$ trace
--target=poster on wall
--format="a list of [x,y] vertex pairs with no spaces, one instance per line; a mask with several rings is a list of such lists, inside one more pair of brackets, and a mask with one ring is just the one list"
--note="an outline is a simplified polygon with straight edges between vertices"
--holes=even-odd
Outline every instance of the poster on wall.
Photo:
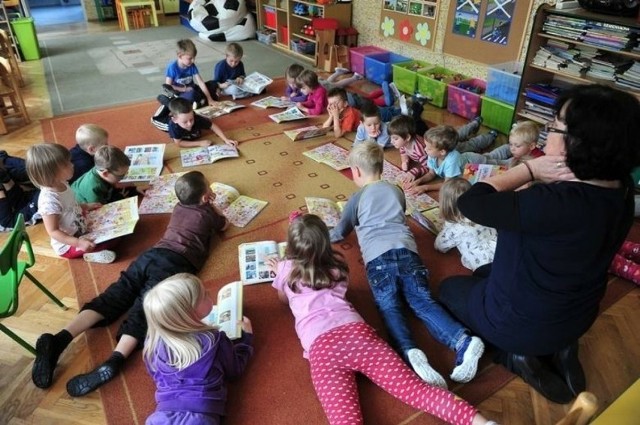
[[481,0],[457,0],[455,12],[455,20],[453,26],[453,33],[475,39],[480,13]]
[[435,33],[437,20],[438,4],[439,0],[382,0],[382,7],[380,23],[380,32],[383,37],[398,39],[404,42],[408,42],[432,49],[435,39]]
[[506,45],[508,40],[509,33],[515,9],[516,0],[489,0],[486,10],[482,32],[482,40],[498,44]]

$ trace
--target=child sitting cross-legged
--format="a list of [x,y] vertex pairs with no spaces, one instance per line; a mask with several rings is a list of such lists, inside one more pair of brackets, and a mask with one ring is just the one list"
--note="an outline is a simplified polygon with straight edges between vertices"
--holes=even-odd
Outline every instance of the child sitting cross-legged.
[[180,147],[184,148],[193,147],[206,147],[211,145],[210,141],[200,139],[202,131],[210,129],[228,145],[233,146],[237,146],[238,142],[228,138],[226,136],[219,126],[208,119],[194,113],[191,103],[185,99],[181,98],[174,98],[169,103],[169,107],[171,114],[171,120],[168,126],[169,137]]
[[136,196],[138,193],[135,186],[130,186],[117,189],[116,184],[125,177],[128,171],[130,163],[130,159],[119,147],[106,145],[97,150],[94,157],[95,161],[95,167],[86,173],[77,180],[71,186],[75,193],[76,200],[80,203],[98,203],[105,204],[126,198],[132,196]]
[[458,248],[463,266],[473,271],[476,276],[488,276],[488,272],[494,257],[497,240],[497,234],[496,229],[483,226],[475,223],[466,218],[457,207],[457,199],[471,187],[470,181],[457,177],[445,181],[440,190],[439,196],[440,212],[444,221],[443,227],[436,237],[434,245],[435,249],[441,252],[447,252],[453,248]]
[[[348,267],[342,255],[332,249],[327,227],[318,216],[291,214],[285,260],[270,259],[267,263],[276,276],[272,286],[277,290],[279,298],[289,305],[295,320],[295,328],[303,348],[303,356],[309,360],[312,383],[330,425],[364,424],[359,400],[356,376],[360,372],[381,388],[401,401],[452,424],[477,425],[490,423],[467,402],[447,391],[420,380],[383,339],[378,336],[373,328],[367,324],[346,298],[348,286]],[[371,144],[381,153],[380,147]]]
[[253,94],[245,91],[240,88],[246,76],[244,65],[242,61],[243,53],[243,47],[238,43],[232,42],[227,45],[225,49],[225,58],[217,63],[214,68],[213,80],[217,85],[217,95],[228,95],[235,99],[253,96]]
[[[198,107],[206,105],[213,105],[215,93],[209,92],[215,89],[215,85],[211,82],[207,83],[203,80],[195,63],[197,52],[196,46],[191,39],[182,39],[177,42],[176,60],[171,62],[167,67],[165,74],[165,83],[162,87],[172,96],[177,96],[187,99],[191,104],[195,103]],[[170,97],[160,97],[159,95],[158,99],[161,103],[165,104]]]
[[354,145],[367,141],[371,141],[384,148],[392,146],[386,122],[382,121],[378,106],[369,101],[364,102],[360,111],[361,115],[361,122],[356,131]]
[[175,192],[179,201],[174,208],[168,225],[160,241],[140,254],[105,291],[83,306],[79,314],[59,332],[54,335],[46,333],[39,337],[36,344],[36,356],[32,370],[32,380],[38,388],[51,387],[59,357],[75,337],[95,326],[106,326],[126,315],[117,332],[117,344],[109,358],[90,372],[76,376],[67,382],[67,392],[74,397],[82,396],[97,389],[115,377],[121,370],[127,358],[138,348],[142,348],[147,331],[147,325],[142,304],[144,294],[163,280],[178,273],[197,273],[203,266],[209,255],[208,247],[214,236],[228,228],[227,220],[213,203],[215,196],[209,187],[210,183],[201,172],[193,171],[178,177],[175,186]]
[[405,302],[424,324],[434,338],[456,352],[455,366],[450,376],[455,382],[468,382],[475,376],[478,362],[484,350],[484,343],[477,337],[473,336],[436,301],[431,296],[428,280],[428,271],[418,254],[417,244],[405,218],[406,201],[402,189],[391,183],[381,180],[384,157],[382,148],[373,142],[365,142],[354,146],[349,155],[349,162],[354,181],[360,190],[351,196],[344,209],[339,223],[331,232],[331,242],[337,242],[343,239],[355,229],[365,265],[366,272],[375,302],[384,320],[394,346],[422,379],[433,385],[446,388],[446,383],[441,375],[430,366],[424,353],[418,348],[409,331],[403,310]]
[[319,83],[318,75],[314,71],[306,69],[301,73],[296,80],[301,89],[302,93],[307,96],[306,101],[298,102],[295,104],[301,111],[311,116],[316,116],[324,114],[328,101],[326,89]]
[[323,123],[323,127],[333,129],[334,136],[337,138],[341,137],[346,133],[356,131],[360,123],[361,118],[360,113],[357,109],[349,105],[347,101],[347,94],[344,88],[338,87],[334,87],[328,91],[328,106],[327,108],[329,116],[327,120]]
[[388,125],[388,131],[392,145],[399,149],[401,161],[401,169],[408,173],[407,179],[410,181],[423,176],[427,171],[426,165],[427,159],[423,138],[415,133],[415,120],[407,116],[402,115],[394,118]]
[[186,273],[179,273],[164,280],[148,291],[144,297],[143,306],[148,328],[143,353],[143,357],[148,371],[156,385],[156,410],[146,420],[146,425],[163,424],[219,424],[224,416],[227,397],[226,381],[242,374],[253,352],[252,343],[253,338],[251,322],[243,317],[241,338],[232,342],[225,333],[203,323],[202,319],[210,313],[213,303],[208,291],[196,276]]

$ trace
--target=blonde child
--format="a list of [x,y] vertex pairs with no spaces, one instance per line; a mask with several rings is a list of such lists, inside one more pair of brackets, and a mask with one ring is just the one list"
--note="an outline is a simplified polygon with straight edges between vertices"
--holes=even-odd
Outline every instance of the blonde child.
[[337,138],[341,137],[346,133],[356,131],[361,119],[360,111],[348,104],[347,98],[347,94],[344,88],[338,87],[334,87],[328,91],[328,104],[327,109],[329,116],[327,120],[323,123],[323,127],[333,129],[334,136]]
[[182,39],[177,42],[177,59],[169,64],[165,73],[165,85],[163,86],[169,93],[176,95],[187,100],[192,104],[195,102],[198,107],[204,104],[213,105],[214,101],[209,89],[212,85],[204,82],[195,63],[197,52],[195,44],[190,39]]
[[346,299],[348,284],[348,267],[342,255],[332,249],[328,229],[319,217],[309,214],[293,216],[288,232],[286,258],[282,261],[272,259],[267,263],[276,276],[272,286],[277,290],[279,298],[289,305],[295,320],[295,328],[303,348],[303,356],[308,359],[314,388],[330,424],[363,424],[363,419],[357,392],[356,372],[362,373],[378,386],[401,401],[450,423],[461,424],[487,424],[486,420],[468,403],[451,393],[422,381],[409,368],[385,341],[380,338]]
[[180,273],[165,279],[144,295],[143,307],[148,327],[143,353],[143,357],[148,371],[156,385],[156,410],[146,420],[147,425],[174,423],[193,424],[219,424],[224,415],[227,396],[226,380],[240,376],[244,370],[253,352],[252,343],[253,336],[251,322],[245,317],[242,323],[242,338],[233,342],[223,333],[201,321],[212,309],[213,302],[208,291],[196,276],[186,273]]
[[426,163],[427,159],[423,138],[416,134],[415,119],[402,115],[394,118],[388,125],[388,131],[391,142],[395,148],[399,149],[401,160],[401,169],[408,173],[407,179],[410,181],[420,177],[427,173]]
[[473,271],[475,275],[488,275],[485,271],[493,261],[497,239],[497,233],[495,229],[476,224],[464,217],[457,206],[457,199],[471,187],[470,181],[457,177],[445,181],[440,190],[439,198],[440,204],[440,212],[444,221],[444,226],[437,236],[434,245],[435,249],[441,252],[447,252],[453,248],[458,248],[463,266]]
[[215,196],[209,187],[210,183],[201,172],[191,171],[178,178],[175,185],[175,192],[179,202],[175,205],[168,225],[163,236],[157,243],[140,254],[105,291],[84,305],[78,315],[55,335],[47,333],[40,336],[36,344],[36,356],[32,370],[32,380],[38,388],[47,388],[51,386],[59,358],[75,337],[95,326],[107,326],[125,316],[116,334],[117,344],[108,359],[88,373],[77,375],[67,382],[67,392],[74,397],[84,396],[110,381],[120,372],[126,361],[136,349],[141,348],[147,332],[147,324],[142,306],[144,294],[163,280],[178,273],[197,273],[203,266],[210,254],[206,249],[218,233],[227,229],[229,223],[213,203]]
[[75,132],[76,145],[70,149],[71,161],[74,166],[73,175],[69,182],[71,184],[81,176],[90,170],[94,167],[94,155],[99,148],[108,144],[108,132],[103,128],[94,124],[82,124]]
[[97,245],[92,241],[81,236],[87,232],[87,227],[84,216],[88,211],[100,207],[99,203],[80,204],[75,200],[75,195],[68,182],[73,173],[73,164],[71,163],[69,150],[62,145],[47,143],[42,143],[28,148],[26,159],[26,169],[31,181],[41,190],[38,200],[38,212],[42,217],[45,228],[51,239],[51,245],[55,252],[62,257],[70,259],[83,257],[87,262],[109,263],[113,262],[116,256],[114,252],[104,248],[113,245],[113,241]]
[[354,182],[360,189],[352,195],[344,208],[340,221],[330,232],[331,242],[340,242],[355,229],[365,266],[367,276],[377,307],[383,318],[394,345],[421,378],[429,383],[446,388],[446,383],[441,375],[431,367],[424,353],[417,346],[407,326],[404,308],[405,304],[415,313],[436,340],[456,352],[455,366],[450,376],[455,382],[468,382],[475,376],[478,362],[484,350],[484,343],[477,337],[473,336],[439,304],[431,297],[428,279],[429,273],[418,254],[416,241],[406,222],[405,214],[406,202],[404,194],[399,187],[381,179],[384,157],[383,149],[371,141],[355,145],[349,155],[349,162]]
[[537,147],[537,142],[539,138],[539,129],[538,124],[532,121],[518,121],[510,131],[508,144],[503,145],[486,154],[481,154],[470,152],[463,153],[463,160],[468,163],[504,165],[511,169],[526,160],[536,158],[544,155],[544,152]]
[[285,96],[280,97],[283,100],[294,102],[305,102],[307,99],[307,95],[303,94],[300,88],[297,83],[297,78],[304,70],[303,66],[296,64],[292,64],[287,67],[285,73],[286,85],[285,92]]
[[378,106],[368,100],[367,102],[364,102],[360,110],[362,118],[361,117],[361,122],[356,131],[354,145],[367,141],[372,141],[384,148],[392,146],[387,127],[387,123],[382,121]]
[[437,178],[448,179],[456,177],[461,175],[464,163],[462,156],[456,149],[456,145],[458,140],[458,133],[452,126],[446,125],[441,125],[430,129],[424,135],[425,148],[428,158],[426,163],[428,170],[426,174],[421,177],[406,183],[404,187],[409,193],[418,194],[434,190],[439,190],[442,185],[442,182],[427,184]]
[[217,83],[218,91],[218,95],[228,95],[235,99],[248,97],[254,95],[237,87],[242,84],[246,75],[244,65],[242,61],[243,53],[243,49],[240,44],[233,42],[227,45],[225,51],[225,59],[221,60],[215,65],[213,79]]
[[297,82],[300,87],[303,94],[307,95],[307,100],[303,102],[297,102],[296,105],[301,111],[311,116],[315,116],[322,115],[326,110],[328,101],[326,89],[320,84],[316,72],[309,70],[305,70],[297,77]]
[[170,138],[180,147],[205,147],[209,146],[213,143],[208,140],[200,139],[202,131],[210,129],[228,145],[233,146],[237,146],[238,142],[234,140],[227,138],[223,131],[214,123],[208,119],[194,113],[192,106],[186,99],[179,98],[175,98],[170,101],[169,107],[171,114],[171,121],[169,122],[168,131]]

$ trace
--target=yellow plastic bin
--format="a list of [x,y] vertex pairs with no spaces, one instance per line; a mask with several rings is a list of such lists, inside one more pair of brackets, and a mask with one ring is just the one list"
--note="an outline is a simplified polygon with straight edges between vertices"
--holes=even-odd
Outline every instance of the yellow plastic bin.
[[11,19],[11,25],[18,42],[21,53],[24,60],[37,60],[41,58],[34,21],[33,17],[22,17],[22,18]]

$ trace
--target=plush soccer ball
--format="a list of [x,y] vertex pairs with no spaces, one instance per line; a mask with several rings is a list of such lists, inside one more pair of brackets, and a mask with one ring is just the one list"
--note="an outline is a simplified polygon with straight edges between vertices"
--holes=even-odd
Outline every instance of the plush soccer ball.
[[193,29],[200,33],[201,38],[213,39],[211,36],[216,36],[214,41],[237,41],[255,37],[255,23],[250,15],[247,11],[245,0],[194,0],[190,5],[188,10],[189,22]]

